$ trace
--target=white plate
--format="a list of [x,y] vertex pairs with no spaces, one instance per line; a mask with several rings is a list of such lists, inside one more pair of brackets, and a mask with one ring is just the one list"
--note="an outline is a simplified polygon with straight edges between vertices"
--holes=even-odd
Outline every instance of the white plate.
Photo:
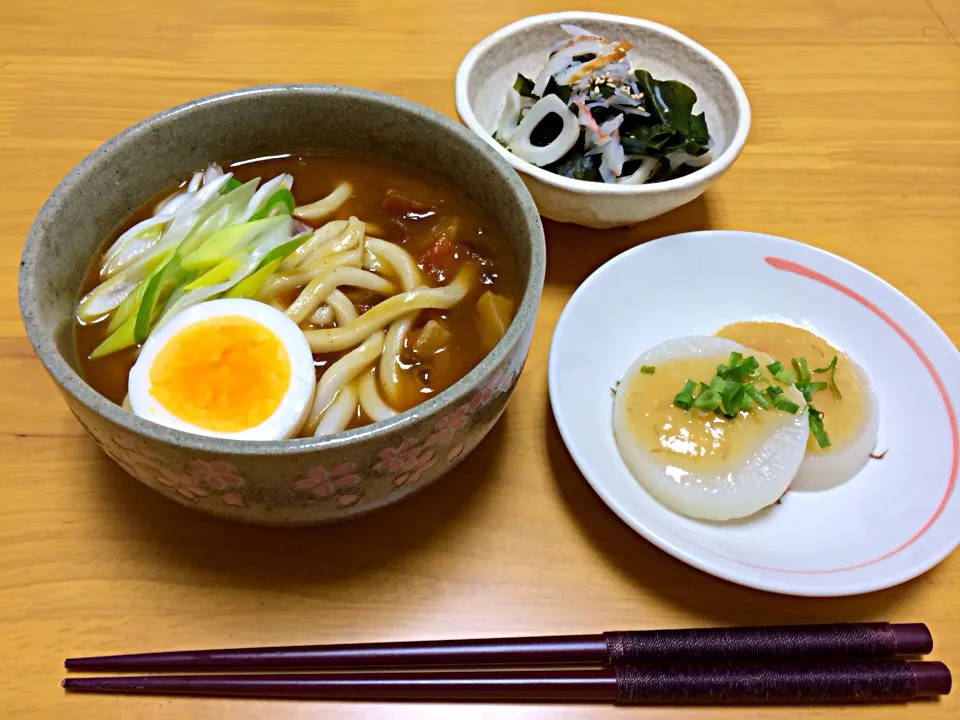
[[[556,326],[550,352],[548,374],[551,403],[563,440],[588,482],[612,510],[649,541],[692,566],[734,582],[768,591],[809,596],[836,596],[863,593],[895,585],[923,573],[948,555],[960,543],[960,499],[954,489],[960,455],[957,421],[960,410],[960,354],[945,334],[919,307],[887,283],[846,260],[798,242],[766,235],[734,231],[706,231],[665,237],[622,253],[592,274],[571,297]],[[714,523],[692,520],[666,509],[640,486],[620,459],[612,433],[612,386],[639,353],[671,337],[712,333],[730,321],[784,318],[809,327],[860,362],[876,386],[880,405],[879,451],[889,450],[883,460],[873,460],[854,478],[839,487],[819,492],[789,491],[781,503],[737,523]]]

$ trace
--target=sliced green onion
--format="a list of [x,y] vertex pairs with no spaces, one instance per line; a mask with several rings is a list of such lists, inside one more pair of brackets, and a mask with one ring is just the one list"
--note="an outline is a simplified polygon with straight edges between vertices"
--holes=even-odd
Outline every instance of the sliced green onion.
[[252,221],[237,225],[229,226],[216,231],[207,238],[201,246],[182,258],[181,265],[186,270],[206,271],[222,262],[238,248],[248,244],[248,241],[266,230],[276,226],[275,221],[261,221],[256,222]]
[[776,400],[777,396],[783,393],[783,389],[778,386],[771,386],[766,387],[766,392],[770,399],[774,401]]
[[253,221],[264,219],[270,216],[273,210],[278,207],[284,208],[280,212],[280,214],[291,215],[295,207],[295,200],[290,190],[286,188],[281,188],[271,195],[266,201],[262,208],[250,218]]
[[733,381],[727,381],[724,389],[721,393],[722,404],[724,413],[730,417],[735,417],[742,407],[745,394],[743,384]]
[[842,395],[835,380],[835,367],[830,374],[829,381],[829,385],[834,395],[838,401],[842,399]]
[[674,404],[684,410],[689,410],[694,401],[693,392],[698,385],[692,380],[688,379],[679,393],[674,397]]
[[267,280],[280,265],[283,261],[282,257],[275,259],[260,267],[256,271],[242,279],[235,285],[226,292],[225,297],[232,298],[253,298],[259,291]]
[[743,359],[743,355],[736,351],[731,351],[727,364],[731,369],[736,367],[740,364]]
[[813,392],[810,386],[810,382],[797,382],[795,386],[801,393],[806,401],[809,403],[811,401]]
[[95,348],[89,356],[89,359],[95,359],[138,344],[134,334],[137,315],[132,314],[121,324],[99,345]]
[[718,393],[722,393],[722,392],[726,386],[726,381],[722,376],[716,375],[711,381],[708,387]]
[[726,364],[722,363],[716,366],[716,375],[721,378],[725,380],[729,377],[730,369]]
[[196,278],[184,286],[184,290],[191,290],[200,287],[210,286],[227,280],[239,267],[241,263],[239,258],[234,257],[229,257],[202,275]]
[[834,356],[828,365],[823,367],[812,370],[812,373],[816,374],[820,374],[828,372],[832,370],[836,367],[838,361],[838,357]]
[[838,357],[835,355],[827,366],[813,370],[814,373],[822,373],[829,372],[829,386],[837,400],[841,400],[842,396],[836,383],[835,378],[835,374],[838,361]]
[[792,366],[797,374],[798,382],[807,383],[810,381],[810,373],[805,358],[801,357],[794,357],[791,361]]
[[780,361],[776,361],[766,366],[773,377],[779,382],[786,385],[790,385],[794,383],[795,380],[793,376],[789,371],[785,369]]
[[811,390],[815,392],[821,390],[827,389],[829,383],[822,381],[814,381],[809,383]]
[[785,369],[782,370],[774,376],[775,379],[783,384],[787,385],[791,385],[794,383],[795,379],[792,373]]
[[112,333],[124,323],[131,315],[135,315],[142,299],[146,283],[145,281],[141,281],[137,286],[120,304],[115,311],[108,324],[107,329],[107,333]]
[[824,428],[822,420],[824,414],[812,406],[808,406],[808,422],[810,431],[816,440],[820,448],[830,447],[831,443],[828,435]]
[[761,392],[751,385],[747,384],[744,388],[746,395],[754,401],[759,406],[764,409],[769,409],[772,405],[770,401],[765,398]]
[[694,402],[694,406],[705,411],[713,411],[720,407],[722,399],[719,393],[708,387],[703,388],[703,384],[701,384],[702,388],[700,393]]
[[152,275],[146,283],[143,297],[137,312],[134,332],[134,336],[137,342],[144,342],[151,331],[153,322],[157,316],[157,307],[174,288],[182,283],[188,273],[181,268],[179,257],[175,255]]
[[742,360],[736,367],[731,367],[730,374],[731,379],[741,382],[746,380],[759,368],[759,364],[755,357],[750,356]]
[[655,374],[655,367],[650,365],[642,365],[640,369],[640,373],[645,374]]
[[790,414],[795,414],[800,410],[800,406],[782,397],[778,397],[774,403],[774,407],[777,409]]

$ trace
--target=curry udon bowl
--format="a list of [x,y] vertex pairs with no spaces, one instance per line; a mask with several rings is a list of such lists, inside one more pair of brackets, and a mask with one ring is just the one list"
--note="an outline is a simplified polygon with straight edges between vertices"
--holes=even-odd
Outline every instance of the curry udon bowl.
[[[153,116],[104,143],[68,174],[42,207],[28,235],[22,257],[19,285],[21,311],[30,341],[76,417],[107,454],[134,478],[184,506],[233,520],[272,525],[314,524],[341,519],[395,503],[448,472],[477,446],[503,412],[527,354],[544,277],[545,249],[542,227],[532,199],[513,170],[473,133],[434,111],[396,97],[342,86],[289,85],[249,88],[200,99]],[[321,438],[252,442],[195,435],[161,426],[128,412],[95,391],[79,374],[73,330],[76,303],[86,269],[104,241],[124,218],[165,187],[169,187],[210,161],[328,150],[386,158],[418,168],[467,195],[503,236],[517,274],[516,315],[495,348],[459,381],[413,408],[382,421]]]

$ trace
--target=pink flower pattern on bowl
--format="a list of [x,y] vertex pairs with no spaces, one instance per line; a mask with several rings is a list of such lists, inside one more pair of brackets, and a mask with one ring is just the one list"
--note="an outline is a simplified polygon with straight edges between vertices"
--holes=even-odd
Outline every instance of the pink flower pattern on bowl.
[[480,441],[495,420],[486,407],[510,389],[520,370],[516,368],[498,370],[469,400],[440,417],[422,435],[405,437],[397,444],[380,450],[372,459],[309,466],[283,485],[285,491],[264,481],[256,470],[250,476],[230,461],[214,457],[186,457],[176,448],[148,443],[127,432],[108,431],[93,424],[83,423],[110,457],[130,474],[184,504],[194,505],[214,513],[236,518],[253,517],[271,507],[304,510],[319,503],[329,506],[332,511],[350,514],[358,506],[388,495],[409,493],[415,485],[431,480],[460,459]]
[[204,489],[191,477],[174,473],[168,470],[164,470],[156,474],[156,481],[162,486],[191,501],[196,501],[210,496],[210,493]]
[[466,425],[470,418],[469,413],[471,412],[468,406],[461,406],[445,417],[439,419],[435,425],[432,434],[427,438],[425,443],[427,447],[449,443],[460,430]]
[[362,482],[360,477],[356,472],[356,463],[347,462],[328,468],[321,466],[314,466],[303,472],[293,483],[294,489],[307,491],[317,498],[323,500],[335,499],[336,504],[340,507],[348,507],[354,505],[362,497],[362,493],[356,492]]
[[394,477],[391,482],[394,487],[400,487],[407,484],[415,483],[420,480],[423,475],[437,464],[438,460],[433,450],[422,448],[418,448],[415,452],[411,451],[411,455],[410,460],[407,465],[406,471]]
[[419,442],[417,438],[407,437],[398,446],[382,450],[380,454],[380,461],[373,467],[377,472],[387,473],[401,471],[406,471],[415,464],[417,455],[421,449],[417,446]]
[[248,507],[240,490],[247,482],[235,466],[225,461],[193,459],[187,462],[186,467],[179,471],[173,468],[167,458],[146,446],[141,446],[131,437],[122,433],[118,433],[107,439],[100,439],[108,455],[127,471],[136,476],[153,478],[160,488],[192,502],[214,498],[224,505],[236,508]]
[[231,464],[221,460],[208,461],[194,459],[188,462],[189,476],[200,483],[213,489],[220,490],[239,487],[245,484],[244,478],[238,474],[237,468]]

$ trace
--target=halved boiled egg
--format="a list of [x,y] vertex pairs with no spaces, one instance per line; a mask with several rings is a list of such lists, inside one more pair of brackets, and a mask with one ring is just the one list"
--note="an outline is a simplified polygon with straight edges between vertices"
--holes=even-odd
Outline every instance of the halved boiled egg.
[[132,411],[137,415],[172,428],[203,435],[241,440],[275,440],[296,436],[308,415],[316,384],[313,357],[303,333],[293,321],[280,311],[255,300],[230,298],[197,304],[175,315],[150,335],[129,375],[128,396]]
[[790,490],[819,490],[836,486],[855,476],[867,462],[876,445],[879,427],[879,411],[876,393],[865,371],[847,355],[810,330],[783,322],[763,321],[736,322],[720,329],[716,334],[766,353],[789,368],[793,357],[804,357],[812,373],[812,380],[827,384],[826,388],[816,390],[809,403],[823,414],[822,421],[830,442],[829,446],[820,447],[811,434],[804,460]]
[[645,352],[627,370],[616,390],[613,423],[615,439],[624,463],[645,489],[671,510],[699,519],[728,520],[747,516],[777,501],[789,487],[803,460],[809,432],[804,396],[792,386],[782,386],[782,397],[800,408],[796,413],[756,406],[727,417],[719,412],[679,408],[673,401],[687,380],[708,381],[715,375],[717,366],[727,362],[732,351],[758,360],[762,381],[774,382],[765,367],[773,359],[730,340],[709,336],[694,336],[670,340]]

